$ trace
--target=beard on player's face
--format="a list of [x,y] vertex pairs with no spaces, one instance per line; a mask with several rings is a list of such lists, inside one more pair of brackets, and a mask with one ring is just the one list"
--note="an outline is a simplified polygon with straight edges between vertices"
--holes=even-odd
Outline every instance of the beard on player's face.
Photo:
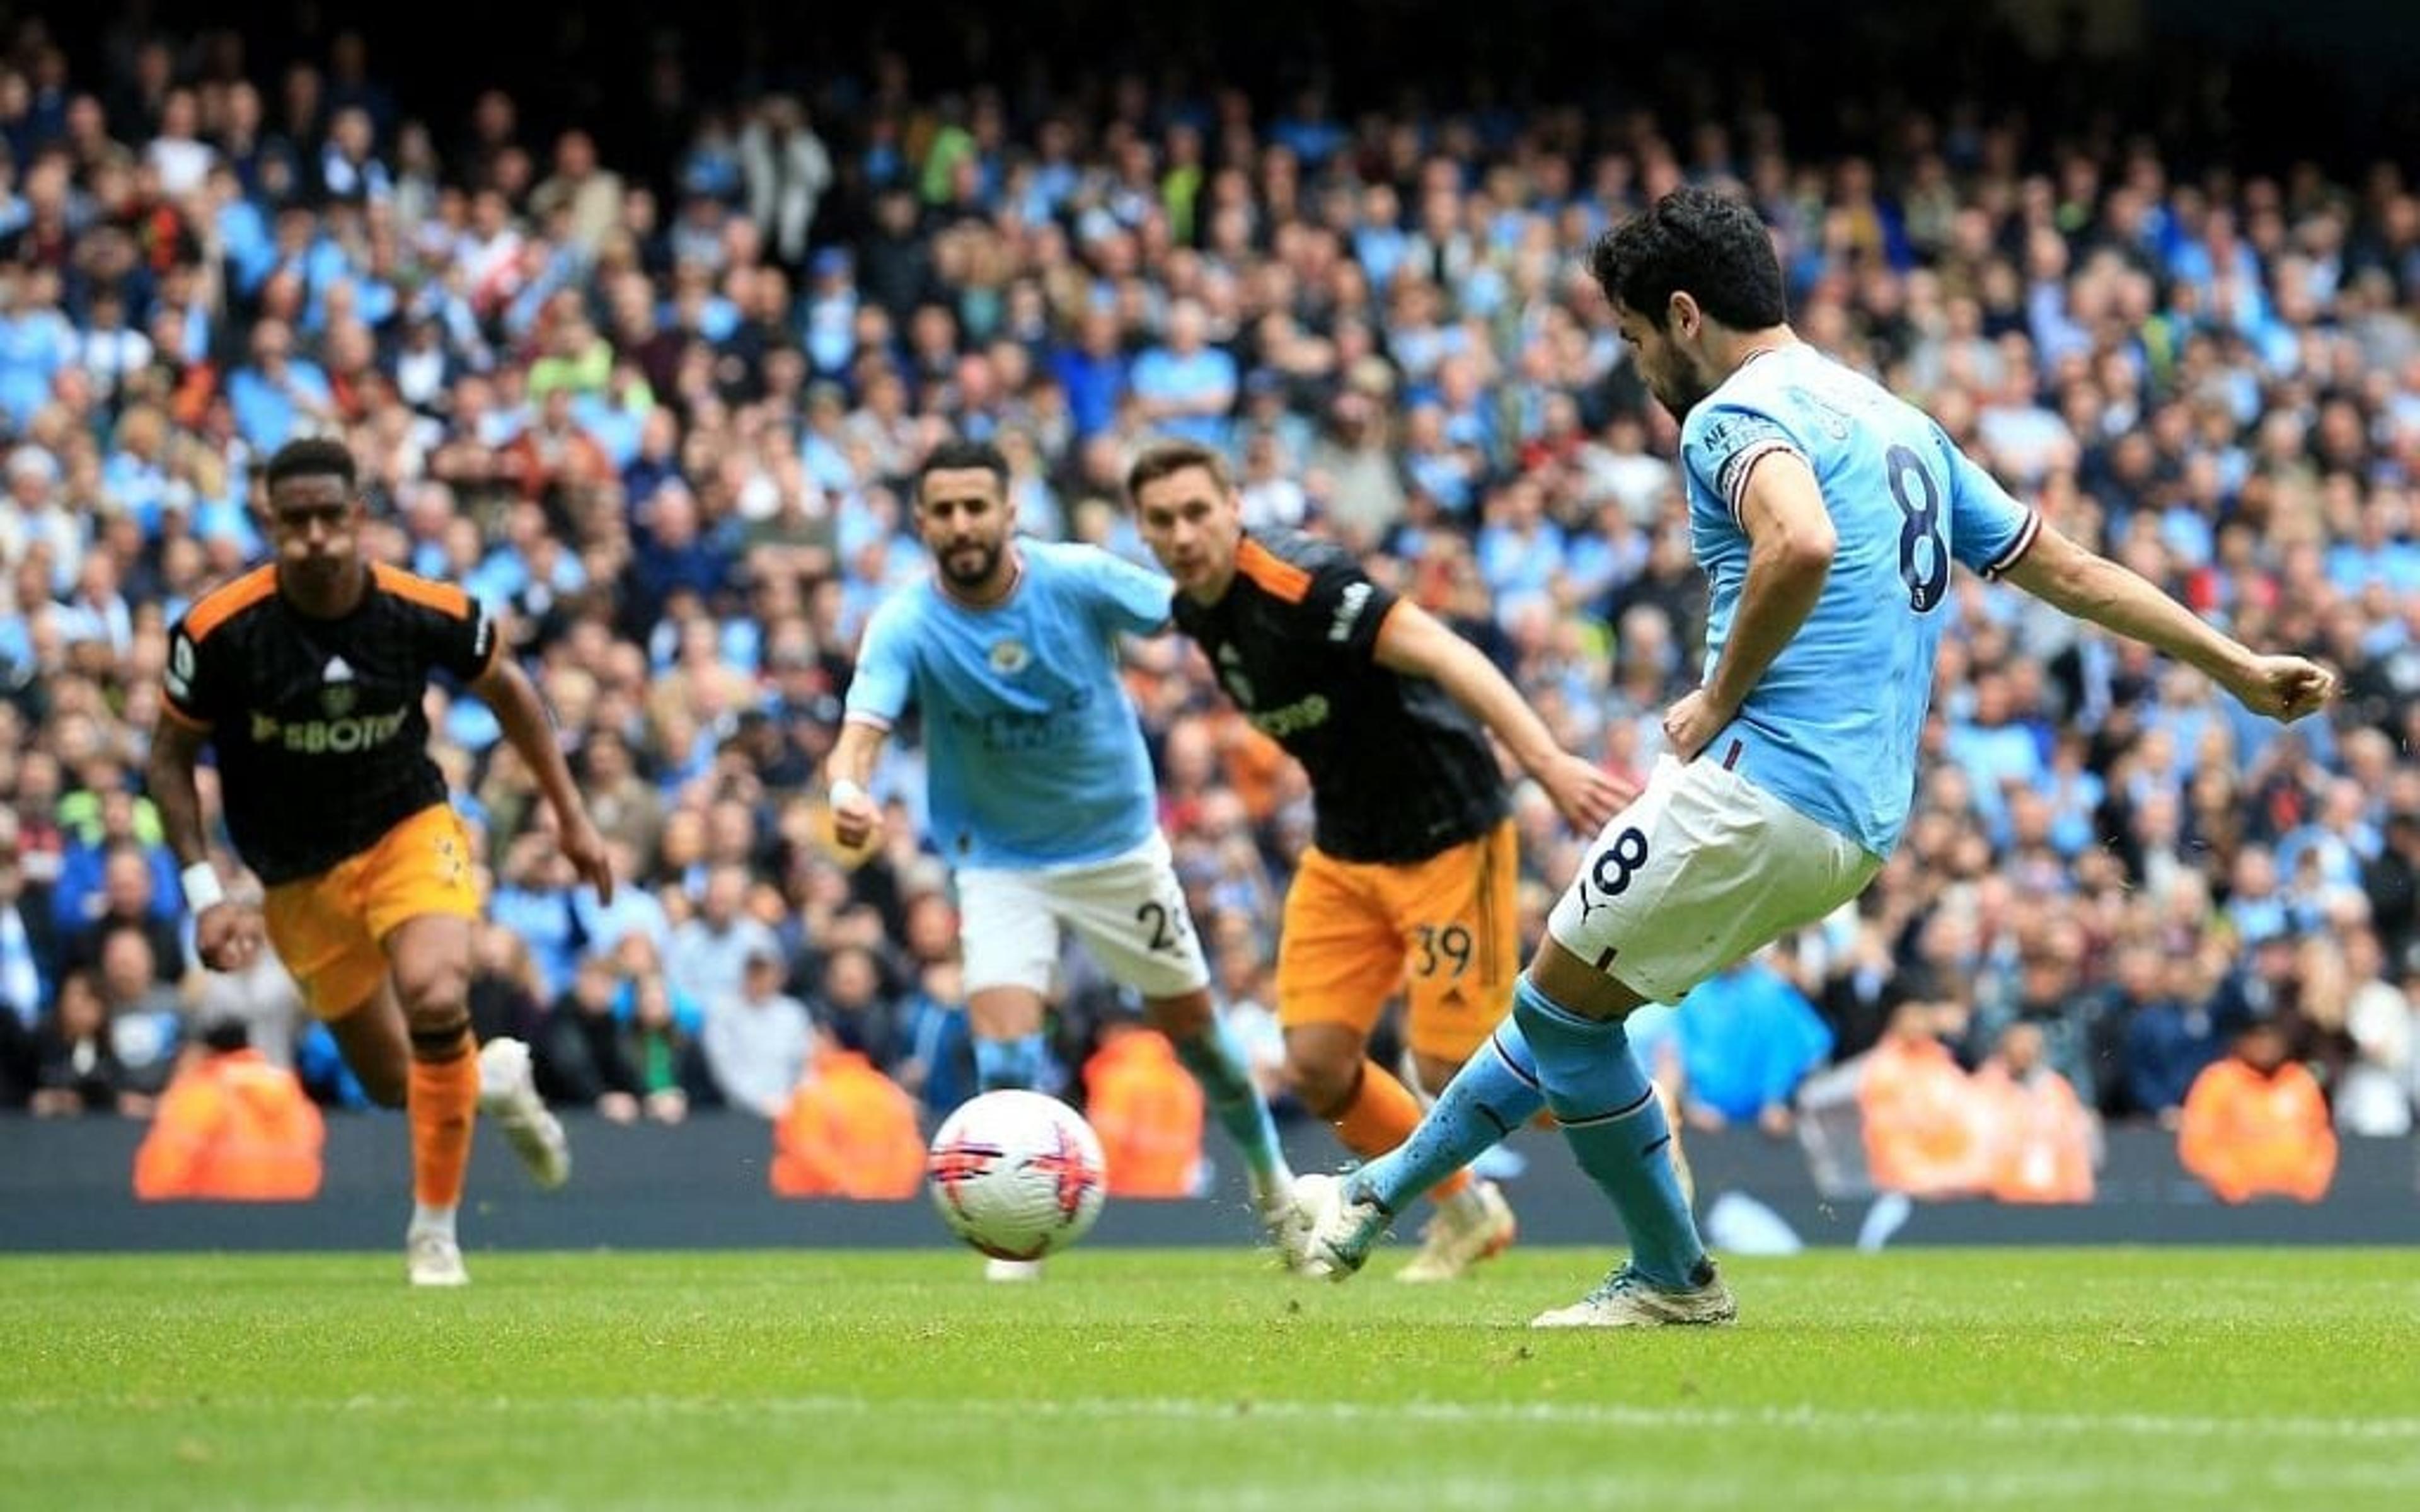
[[1641,352],[1640,372],[1653,396],[1667,409],[1676,422],[1683,421],[1692,409],[1711,393],[1711,386],[1701,377],[1695,363],[1668,331],[1661,332],[1652,355]]
[[1650,378],[1650,389],[1676,422],[1684,421],[1689,413],[1712,391],[1676,353],[1668,356],[1667,370]]
[[943,572],[953,585],[963,589],[981,587],[992,577],[1001,560],[1002,545],[996,541],[969,540],[953,543],[940,553],[940,564]]

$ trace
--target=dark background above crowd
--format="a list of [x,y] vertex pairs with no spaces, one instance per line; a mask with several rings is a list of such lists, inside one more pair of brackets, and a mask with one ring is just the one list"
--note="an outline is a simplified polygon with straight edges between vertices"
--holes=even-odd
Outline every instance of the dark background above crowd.
[[[2395,6],[2354,0],[2009,0],[1967,6],[1889,0],[1815,10],[1791,0],[1670,0],[1586,5],[1559,0],[1497,0],[1481,8],[1433,0],[1348,0],[1308,7],[1267,0],[848,6],[706,0],[676,9],[434,3],[386,8],[269,4],[230,23],[227,7],[171,3],[25,10],[67,49],[76,77],[128,73],[141,39],[162,32],[196,37],[204,72],[262,80],[297,63],[320,68],[340,33],[361,35],[381,75],[365,85],[393,112],[400,87],[415,117],[462,122],[484,89],[509,89],[535,140],[576,125],[596,134],[605,162],[666,183],[701,112],[772,91],[800,94],[836,156],[848,156],[899,77],[913,77],[918,93],[997,91],[1016,116],[1113,115],[1124,81],[1148,83],[1157,111],[1237,89],[1273,106],[1316,92],[1336,116],[1456,112],[1513,131],[1548,107],[1577,107],[1568,130],[1574,150],[1603,143],[1638,108],[1679,119],[1767,112],[1788,121],[1793,150],[1809,155],[1886,151],[1900,114],[1958,100],[1985,116],[2027,116],[2037,146],[2133,131],[2156,136],[2173,168],[2274,172],[2305,156],[2341,168],[2420,141],[2420,61]],[[141,134],[143,104],[120,95],[110,113],[120,138]]]

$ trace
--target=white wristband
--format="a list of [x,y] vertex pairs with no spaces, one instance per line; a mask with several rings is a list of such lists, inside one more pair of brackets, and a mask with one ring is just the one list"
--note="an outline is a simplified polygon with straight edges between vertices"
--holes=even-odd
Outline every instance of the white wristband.
[[839,779],[830,783],[827,793],[830,806],[835,809],[867,800],[870,796],[866,789],[852,779]]
[[225,902],[225,896],[219,876],[210,863],[203,861],[185,868],[180,875],[183,894],[189,909],[195,917]]

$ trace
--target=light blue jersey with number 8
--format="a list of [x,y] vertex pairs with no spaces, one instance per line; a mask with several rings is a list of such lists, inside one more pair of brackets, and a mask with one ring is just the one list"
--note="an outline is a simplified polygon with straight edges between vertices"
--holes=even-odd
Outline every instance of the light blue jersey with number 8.
[[1737,513],[1755,463],[1776,450],[1798,454],[1815,474],[1838,540],[1830,574],[1813,612],[1750,692],[1737,717],[1699,758],[1723,761],[1801,812],[1887,857],[1907,821],[1953,560],[1991,578],[2015,563],[2033,542],[2040,520],[1959,450],[1931,418],[1807,345],[1797,344],[1755,355],[1691,411],[1681,431],[1695,553],[1711,584],[1707,664],[1710,676],[1726,645],[1745,581],[1751,545]]

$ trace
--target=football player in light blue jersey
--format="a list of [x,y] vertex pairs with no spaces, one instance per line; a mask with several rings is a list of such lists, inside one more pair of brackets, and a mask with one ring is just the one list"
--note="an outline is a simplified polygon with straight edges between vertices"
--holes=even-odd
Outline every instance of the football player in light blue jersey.
[[[1925,721],[1952,559],[1991,579],[2025,556],[2041,523],[1951,442],[1936,422],[1802,342],[1757,347],[1718,392],[1687,411],[1681,438],[1696,553],[1712,587],[1707,636],[1709,686],[1743,686],[1717,755],[1799,810],[1880,856],[1894,849],[1913,801],[1916,747]],[[1766,459],[1788,457],[1810,472],[1832,528],[1834,552],[1812,609],[1752,683],[1730,683],[1721,667],[1749,581],[1755,546],[1743,515],[1746,485]]]
[[[1265,1225],[1284,1217],[1291,1180],[1265,1103],[1210,1000],[1208,968],[1156,814],[1156,784],[1138,719],[1120,679],[1116,637],[1157,632],[1169,624],[1173,584],[1093,547],[1016,539],[1004,457],[987,443],[951,441],[933,448],[916,480],[915,519],[936,572],[885,602],[868,623],[828,775],[837,839],[854,848],[872,838],[879,817],[866,788],[888,734],[912,702],[923,713],[933,840],[957,872],[969,1010],[982,1089],[1031,1087],[1041,1072],[1043,1013],[1064,929],[1081,939],[1109,975],[1142,995],[1149,1022],[1167,1035],[1244,1157],[1255,1204]],[[1031,1277],[1039,1263],[994,1259],[997,1279]]]
[[2079,547],[2008,495],[1925,415],[1800,342],[1786,322],[1782,276],[1767,231],[1747,205],[1705,189],[1682,188],[1598,240],[1590,263],[1650,390],[1679,419],[1696,553],[1713,588],[1705,681],[1667,711],[1668,753],[1637,802],[1608,824],[1565,895],[1488,1051],[1471,1058],[1409,1142],[1347,1178],[1302,1178],[1287,1242],[1300,1265],[1341,1278],[1354,1272],[1404,1201],[1545,1107],[1621,1218],[1634,1253],[1579,1304],[1540,1315],[1537,1327],[1729,1323],[1737,1307],[1705,1252],[1673,1171],[1667,1117],[1629,1046],[1621,1020],[1645,1002],[1676,1001],[1710,975],[1857,897],[1896,845],[1908,814],[1952,561],[2196,667],[2257,715],[2291,721],[2326,704],[2335,683],[2329,670],[2299,657],[2258,655],[2212,628],[2140,577]]

